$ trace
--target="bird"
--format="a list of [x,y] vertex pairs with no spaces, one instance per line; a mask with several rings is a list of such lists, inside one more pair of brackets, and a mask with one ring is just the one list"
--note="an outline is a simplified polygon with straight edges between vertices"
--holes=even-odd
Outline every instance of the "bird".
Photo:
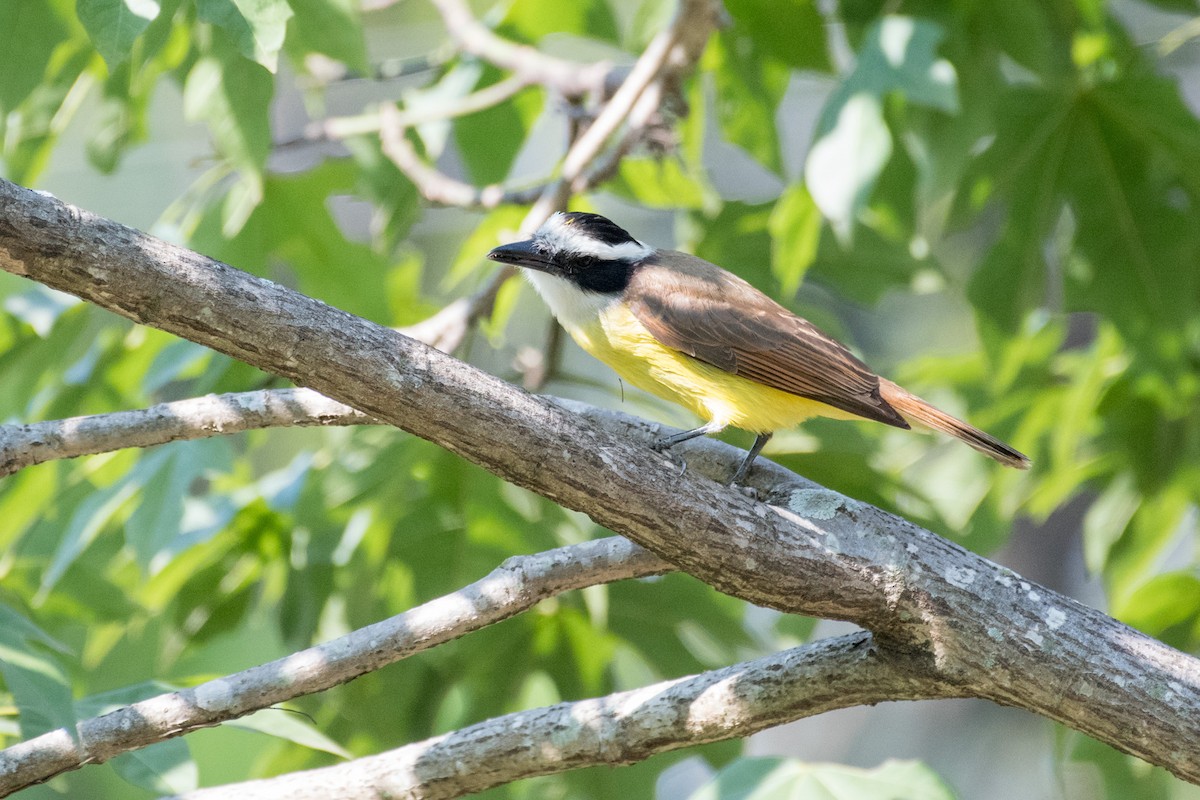
[[556,212],[527,239],[495,247],[486,256],[493,261],[520,267],[560,324],[582,348],[634,386],[691,410],[706,424],[658,440],[656,449],[664,450],[691,439],[735,427],[756,434],[756,440],[728,483],[742,485],[759,453],[775,431],[791,428],[813,417],[872,420],[898,428],[922,427],[948,434],[1006,466],[1027,470],[1029,458],[996,438],[940,410],[891,381],[874,373],[843,345],[729,271],[691,254],[647,246],[603,215],[580,212]]

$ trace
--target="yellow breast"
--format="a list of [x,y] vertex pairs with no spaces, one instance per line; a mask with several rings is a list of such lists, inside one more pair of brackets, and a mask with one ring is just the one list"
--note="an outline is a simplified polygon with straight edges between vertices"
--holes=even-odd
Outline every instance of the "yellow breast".
[[662,345],[643,326],[624,303],[614,302],[594,320],[584,325],[564,325],[576,342],[586,351],[611,367],[626,381],[641,389],[690,409],[703,419],[757,433],[763,433],[791,427],[813,416],[855,418],[849,414],[833,407],[736,376]]

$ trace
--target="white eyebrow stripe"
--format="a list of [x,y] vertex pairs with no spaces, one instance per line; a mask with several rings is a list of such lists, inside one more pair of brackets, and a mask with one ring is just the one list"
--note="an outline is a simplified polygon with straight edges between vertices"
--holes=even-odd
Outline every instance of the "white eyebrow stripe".
[[560,213],[556,213],[541,226],[535,235],[551,248],[558,252],[568,252],[592,256],[604,260],[640,261],[653,253],[654,249],[636,241],[626,242],[616,245],[608,244],[586,235],[572,226],[563,224],[564,217]]

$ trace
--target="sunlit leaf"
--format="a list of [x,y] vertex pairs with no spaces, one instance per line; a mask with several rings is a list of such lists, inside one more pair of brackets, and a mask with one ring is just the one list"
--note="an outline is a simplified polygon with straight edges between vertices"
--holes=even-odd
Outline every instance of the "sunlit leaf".
[[840,105],[836,120],[831,127],[812,147],[806,165],[806,183],[814,201],[835,231],[844,239],[849,237],[856,217],[869,198],[875,182],[892,152],[892,140],[883,117],[880,97],[865,92],[851,96]]
[[76,720],[69,681],[60,664],[59,655],[67,649],[54,640],[23,615],[6,605],[0,605],[0,675],[18,707],[21,733],[27,739],[61,727],[72,729]]
[[887,16],[871,27],[860,51],[854,69],[829,99],[818,125],[818,135],[806,162],[807,185],[814,199],[841,239],[848,241],[854,221],[865,206],[878,177],[891,154],[893,141],[883,117],[883,102],[895,92],[909,104],[925,106],[948,113],[958,112],[957,76],[952,65],[937,55],[937,47],[945,32],[933,22],[902,16]]
[[647,207],[654,208],[687,208],[696,209],[708,207],[714,200],[712,190],[701,176],[690,174],[682,162],[678,158],[668,156],[659,158],[646,157],[640,158],[631,157],[622,160],[617,177],[606,186],[621,195],[628,197]]
[[282,708],[271,708],[225,723],[232,727],[238,727],[255,731],[292,742],[310,749],[326,752],[347,759],[352,755],[323,733],[301,714]]
[[359,14],[359,4],[353,0],[287,0],[295,15],[289,19],[289,35],[285,44],[289,52],[318,52],[343,62],[349,67],[364,72],[369,69],[362,20]]
[[[505,102],[474,114],[459,118],[454,126],[455,139],[476,183],[482,185],[500,183],[507,178],[513,162],[524,145],[534,123],[543,110],[545,95],[540,88],[526,88]],[[505,77],[497,70],[490,68],[484,71],[474,89],[482,90]]]
[[769,228],[772,235],[772,270],[779,281],[784,296],[791,296],[797,291],[809,267],[813,262],[817,253],[823,219],[813,199],[804,185],[796,184],[788,189],[780,198],[770,217]]
[[555,0],[515,0],[509,7],[505,16],[499,27],[500,32],[520,40],[536,43],[545,35],[563,33],[592,37],[614,42],[618,39],[617,24],[607,0],[582,0],[566,3]]
[[743,28],[774,57],[795,68],[828,71],[830,67],[825,32],[826,22],[819,11],[817,3],[810,0],[729,0],[726,6],[736,25]]
[[239,167],[256,174],[264,163],[270,146],[269,103],[274,89],[270,74],[259,65],[237,56],[221,60],[211,57],[202,58],[190,69],[184,88],[184,111],[188,118],[207,122],[219,150]]
[[788,69],[774,57],[765,53],[755,39],[731,31],[722,33],[711,43],[707,58],[712,62],[716,87],[716,110],[719,125],[724,138],[744,149],[762,165],[777,173],[782,167],[779,138],[776,124],[776,111],[787,87]]
[[742,758],[720,771],[712,782],[691,795],[690,800],[827,800],[894,800],[898,798],[921,798],[925,800],[954,800],[954,795],[935,773],[920,762],[889,761],[874,769],[862,769],[830,764],[811,764],[795,760],[759,758]]
[[0,117],[5,116],[44,80],[46,70],[57,44],[67,37],[68,29],[51,4],[26,0],[0,0],[0,30],[4,30],[5,44],[0,50]]
[[156,18],[161,9],[157,0],[78,0],[76,7],[79,18],[97,49],[106,60],[110,70],[131,57],[130,49],[134,42]]
[[283,45],[288,21],[294,13],[286,0],[196,0],[197,12],[201,20],[220,27],[227,33],[243,56],[256,61],[273,73],[276,69],[279,52]]

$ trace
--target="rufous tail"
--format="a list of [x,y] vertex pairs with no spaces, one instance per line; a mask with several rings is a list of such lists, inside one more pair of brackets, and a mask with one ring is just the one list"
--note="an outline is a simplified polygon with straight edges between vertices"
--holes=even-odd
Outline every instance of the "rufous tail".
[[919,425],[936,430],[954,437],[1004,465],[1020,469],[1028,469],[1031,463],[1028,457],[992,436],[938,409],[894,383],[880,378],[880,396],[912,425]]

